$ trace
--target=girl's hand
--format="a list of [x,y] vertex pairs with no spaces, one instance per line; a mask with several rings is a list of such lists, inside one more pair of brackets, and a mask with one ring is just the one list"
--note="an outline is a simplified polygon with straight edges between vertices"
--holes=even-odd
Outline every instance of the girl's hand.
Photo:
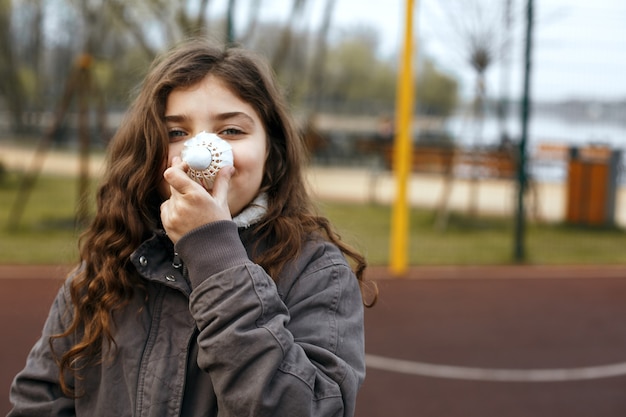
[[232,219],[227,201],[230,179],[235,169],[231,166],[226,166],[219,171],[216,177],[212,191],[208,192],[202,186],[191,179],[186,173],[188,167],[179,157],[175,157],[171,167],[165,170],[164,177],[170,187],[171,197],[161,204],[161,220],[168,236],[174,244],[186,233],[196,228],[215,221]]

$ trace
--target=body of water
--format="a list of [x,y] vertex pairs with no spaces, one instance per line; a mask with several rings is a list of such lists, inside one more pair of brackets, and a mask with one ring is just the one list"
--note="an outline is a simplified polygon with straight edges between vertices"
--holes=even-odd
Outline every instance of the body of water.
[[[560,156],[547,157],[541,151],[546,145],[566,148],[575,147],[604,146],[621,153],[620,173],[622,167],[626,166],[626,124],[622,124],[597,120],[573,120],[554,116],[537,114],[531,117],[528,126],[527,151],[530,158],[529,167],[531,175],[535,178],[542,181],[564,181],[567,177],[567,162],[566,155]],[[446,128],[455,139],[457,144],[462,147],[496,147],[502,144],[501,138],[502,124],[494,117],[487,117],[483,120],[482,124],[473,119],[462,116],[455,116],[448,120]],[[518,143],[522,131],[520,118],[508,118],[506,125],[506,131],[513,142]],[[625,182],[624,175],[620,175],[621,183]]]

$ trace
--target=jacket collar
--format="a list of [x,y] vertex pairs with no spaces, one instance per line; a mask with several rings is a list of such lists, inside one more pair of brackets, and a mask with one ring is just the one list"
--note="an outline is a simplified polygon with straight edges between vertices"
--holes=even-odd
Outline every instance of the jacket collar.
[[268,206],[266,193],[261,193],[239,214],[233,218],[233,220],[239,228],[248,228],[252,225],[258,222],[267,212],[267,206]]
[[160,231],[155,231],[151,238],[145,241],[131,254],[130,259],[132,263],[141,276],[146,280],[170,287],[180,291],[188,297],[192,290],[184,274],[183,266],[175,255],[173,244],[163,231]]

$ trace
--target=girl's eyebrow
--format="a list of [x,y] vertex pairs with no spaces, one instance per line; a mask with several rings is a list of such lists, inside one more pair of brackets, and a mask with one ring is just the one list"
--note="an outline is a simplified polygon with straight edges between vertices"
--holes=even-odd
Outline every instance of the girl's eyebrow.
[[227,121],[233,119],[244,119],[242,120],[248,123],[254,123],[254,121],[252,117],[251,117],[247,114],[243,112],[228,112],[224,113],[216,114],[215,119],[219,121]]
[[[223,113],[220,113],[212,117],[216,120],[221,122],[228,121],[235,119],[242,119],[243,122],[251,123],[254,124],[254,119],[247,114],[243,112],[227,112]],[[164,118],[165,122],[174,123],[181,123],[189,120],[189,117],[185,115],[166,115]]]
[[184,115],[166,115],[164,118],[166,122],[176,123],[180,123],[185,121],[188,120],[188,117]]

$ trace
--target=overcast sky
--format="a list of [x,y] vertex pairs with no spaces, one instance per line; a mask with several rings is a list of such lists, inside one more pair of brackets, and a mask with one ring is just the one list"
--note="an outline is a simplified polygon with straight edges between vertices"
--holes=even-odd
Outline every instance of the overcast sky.
[[[531,92],[534,99],[551,100],[578,98],[626,100],[626,2],[622,0],[535,0],[535,22],[532,82]],[[464,0],[415,0],[415,34],[420,46],[419,57],[430,56],[443,68],[461,80],[464,96],[471,95],[473,88],[473,75],[463,56],[461,31],[455,29],[461,16],[468,16],[468,10],[460,10]],[[404,21],[405,0],[337,0],[332,30],[337,34],[343,29],[361,25],[375,27],[381,38],[380,54],[391,56],[399,50]],[[519,97],[523,82],[522,74],[526,0],[513,0],[513,33],[510,51],[510,70],[506,70],[506,60],[501,59],[493,64],[488,72],[488,94],[497,98],[502,90],[502,72],[511,97]],[[264,0],[260,17],[264,20],[284,21],[289,12],[291,0]],[[501,10],[504,0],[480,0],[485,6],[485,21],[499,24],[500,16],[495,12]],[[308,12],[312,23],[318,21],[325,1],[316,1]],[[226,0],[220,0],[213,3],[214,11],[225,10]],[[245,8],[246,0],[239,0],[238,7]]]

